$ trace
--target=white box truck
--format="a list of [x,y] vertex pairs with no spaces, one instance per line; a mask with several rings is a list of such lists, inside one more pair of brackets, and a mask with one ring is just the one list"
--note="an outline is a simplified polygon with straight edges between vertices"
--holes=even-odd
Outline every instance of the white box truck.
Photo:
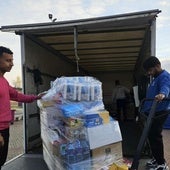
[[[114,81],[118,79],[125,85],[130,88],[137,84],[139,88],[140,96],[144,95],[145,87],[146,83],[142,63],[148,57],[155,55],[156,47],[156,20],[157,16],[161,11],[157,9],[152,10],[116,15],[103,17],[75,20],[41,23],[18,25],[2,26],[0,31],[7,32],[12,32],[20,36],[21,40],[21,50],[23,90],[26,94],[33,94],[45,91],[50,88],[50,82],[61,76],[81,76],[86,75],[95,77],[101,81],[103,86],[103,97],[106,108],[110,111],[109,109],[112,104],[112,91],[114,87]],[[35,150],[41,142],[40,133],[41,135],[40,128],[39,109],[35,103],[24,105],[24,111],[25,151],[25,155]]]

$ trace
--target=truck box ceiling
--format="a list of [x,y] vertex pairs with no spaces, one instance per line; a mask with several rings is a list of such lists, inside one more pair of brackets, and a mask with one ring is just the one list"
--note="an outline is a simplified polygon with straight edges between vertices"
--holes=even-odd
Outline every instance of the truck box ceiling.
[[[151,43],[151,27],[153,23],[156,20],[157,14],[161,12],[159,9],[146,11],[130,13],[119,15],[110,16],[77,20],[55,22],[34,24],[17,25],[7,26],[2,26],[0,31],[9,32],[14,32],[19,35],[23,34],[31,39],[40,45],[43,46],[60,57],[74,64],[76,64],[75,50],[74,49],[75,37],[77,41],[77,52],[79,59],[79,64],[80,68],[88,72],[93,73],[105,72],[126,71],[133,71],[142,63],[139,63],[142,55],[149,55]],[[76,28],[77,33],[76,37],[74,31]]]

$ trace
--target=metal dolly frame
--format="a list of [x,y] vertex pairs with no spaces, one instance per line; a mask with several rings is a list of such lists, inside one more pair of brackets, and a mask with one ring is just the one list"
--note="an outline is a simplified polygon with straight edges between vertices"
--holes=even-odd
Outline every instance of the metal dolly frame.
[[[141,153],[144,145],[148,136],[149,131],[152,124],[152,119],[153,119],[155,115],[155,111],[158,103],[159,102],[154,99],[143,99],[140,105],[139,111],[140,110],[142,106],[145,101],[153,101],[150,112],[147,118],[146,123],[144,128],[140,139],[138,144],[137,149],[134,156],[134,159],[133,159],[131,167],[130,166],[129,170],[138,170],[139,162]],[[166,100],[170,101],[170,98],[164,98],[162,102]]]

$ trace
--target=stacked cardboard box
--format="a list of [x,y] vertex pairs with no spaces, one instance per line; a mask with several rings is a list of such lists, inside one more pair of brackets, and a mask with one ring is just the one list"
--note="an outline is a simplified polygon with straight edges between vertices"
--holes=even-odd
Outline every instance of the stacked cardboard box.
[[58,169],[59,170],[81,170],[102,169],[102,167],[108,166],[121,159],[122,159],[122,148],[121,144],[122,138],[118,122],[110,118],[109,112],[104,109],[102,98],[102,86],[101,82],[92,77],[61,77],[56,80],[41,101],[39,101],[38,105],[41,111],[41,135],[43,143],[43,150],[44,158],[50,170]]

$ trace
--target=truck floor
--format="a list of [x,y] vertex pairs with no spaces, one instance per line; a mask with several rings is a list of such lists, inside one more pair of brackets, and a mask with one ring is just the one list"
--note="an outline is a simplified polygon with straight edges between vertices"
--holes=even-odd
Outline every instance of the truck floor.
[[[49,170],[46,164],[43,159],[42,155],[25,154],[21,156],[16,158],[17,159],[14,159],[3,166],[2,170]],[[139,166],[139,170],[145,170],[146,168],[145,169],[145,164],[147,160],[148,159],[141,159],[140,162]]]
[[21,156],[20,156],[15,159],[12,159],[14,160],[8,162],[3,166],[2,170],[48,170],[48,168],[46,164],[43,159],[43,156],[39,154],[37,155],[29,154],[25,154]]

